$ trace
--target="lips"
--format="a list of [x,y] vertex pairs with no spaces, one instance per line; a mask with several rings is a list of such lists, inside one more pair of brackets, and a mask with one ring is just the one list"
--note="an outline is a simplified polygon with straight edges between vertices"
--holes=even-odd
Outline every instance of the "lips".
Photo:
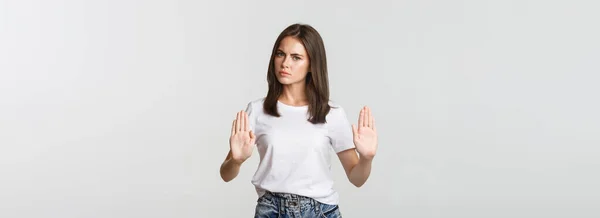
[[291,74],[285,71],[279,71],[279,74],[283,76],[291,76]]

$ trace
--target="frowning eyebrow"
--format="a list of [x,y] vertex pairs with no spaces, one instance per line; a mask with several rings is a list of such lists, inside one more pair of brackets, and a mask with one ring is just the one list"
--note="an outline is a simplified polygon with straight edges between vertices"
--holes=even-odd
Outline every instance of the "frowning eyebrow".
[[[303,55],[297,53],[293,53],[289,55],[295,56],[304,57]],[[282,53],[286,53],[282,51],[283,50],[278,49],[277,51]]]

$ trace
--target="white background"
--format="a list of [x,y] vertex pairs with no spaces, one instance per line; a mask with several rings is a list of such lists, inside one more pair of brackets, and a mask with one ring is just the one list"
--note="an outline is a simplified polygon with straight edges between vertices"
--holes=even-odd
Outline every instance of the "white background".
[[344,217],[471,217],[475,218],[536,217],[600,217],[600,104],[599,100],[600,20],[598,1],[480,1],[405,0],[401,1],[180,1],[172,0],[54,1],[0,0],[0,218],[69,217],[131,218],[136,217],[253,217],[256,195],[250,180],[258,162],[257,152],[242,168],[239,176],[229,184],[220,180],[219,167],[226,154],[231,120],[248,102],[266,95],[266,73],[270,52],[277,35],[290,24],[300,22],[314,26],[325,40],[329,63],[331,98],[345,108],[354,124],[361,106],[372,106],[378,126],[381,143],[371,176],[363,188],[356,188],[348,182],[337,158],[333,164],[336,186],[341,196],[341,210]]

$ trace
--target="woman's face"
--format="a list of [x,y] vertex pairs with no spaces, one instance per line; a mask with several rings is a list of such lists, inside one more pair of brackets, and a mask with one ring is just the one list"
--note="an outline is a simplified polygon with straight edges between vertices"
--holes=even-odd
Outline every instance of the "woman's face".
[[276,77],[281,84],[286,85],[300,83],[304,84],[306,76],[309,70],[310,64],[309,58],[305,49],[301,41],[296,38],[288,36],[282,40],[275,54],[274,61],[275,73]]

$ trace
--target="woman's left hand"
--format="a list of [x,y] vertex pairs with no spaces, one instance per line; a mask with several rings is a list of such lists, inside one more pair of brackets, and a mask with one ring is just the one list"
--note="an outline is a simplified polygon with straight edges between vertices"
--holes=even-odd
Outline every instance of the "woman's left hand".
[[377,134],[375,126],[374,119],[369,108],[366,105],[360,112],[358,121],[358,125],[352,125],[353,136],[353,140],[356,148],[361,158],[365,158],[369,160],[375,156],[378,144],[377,139]]

